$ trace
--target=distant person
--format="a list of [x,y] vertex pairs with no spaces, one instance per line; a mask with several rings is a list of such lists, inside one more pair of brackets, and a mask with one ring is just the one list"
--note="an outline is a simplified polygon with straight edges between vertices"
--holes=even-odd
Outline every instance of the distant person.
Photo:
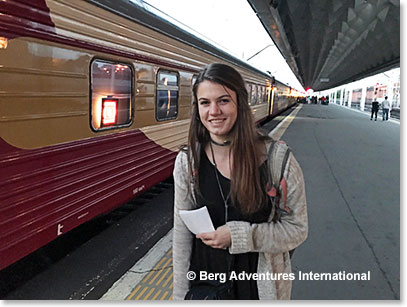
[[372,120],[374,115],[375,115],[375,121],[377,121],[377,115],[379,108],[379,103],[376,98],[375,98],[373,102],[372,101],[371,116],[370,120]]
[[383,122],[384,120],[388,120],[389,111],[390,107],[390,102],[388,100],[388,96],[385,96],[385,100],[382,103],[383,118]]

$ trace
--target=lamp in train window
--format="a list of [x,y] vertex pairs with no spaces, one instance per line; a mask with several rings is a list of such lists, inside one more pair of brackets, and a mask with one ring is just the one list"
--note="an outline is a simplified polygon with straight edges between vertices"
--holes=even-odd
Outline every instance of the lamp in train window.
[[0,49],[6,49],[8,45],[8,39],[4,37],[1,37],[0,35]]
[[115,125],[117,121],[117,115],[118,99],[115,99],[111,97],[113,96],[109,96],[105,98],[102,98],[102,102],[101,123],[101,127],[107,127]]

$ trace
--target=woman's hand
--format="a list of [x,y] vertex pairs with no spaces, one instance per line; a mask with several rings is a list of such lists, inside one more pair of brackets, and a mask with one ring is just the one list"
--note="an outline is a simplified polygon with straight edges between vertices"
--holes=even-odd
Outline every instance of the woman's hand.
[[224,249],[228,248],[231,244],[231,234],[228,226],[224,225],[217,228],[216,231],[207,233],[201,233],[197,235],[196,234],[196,238],[201,239],[203,243],[213,248]]

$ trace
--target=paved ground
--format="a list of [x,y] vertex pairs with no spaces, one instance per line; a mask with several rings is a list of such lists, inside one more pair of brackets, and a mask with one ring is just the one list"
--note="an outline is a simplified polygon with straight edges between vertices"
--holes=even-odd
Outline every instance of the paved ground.
[[334,300],[347,299],[400,299],[400,124],[390,121],[370,121],[367,115],[334,105],[305,105],[282,137],[291,147],[303,170],[306,185],[309,219],[309,237],[305,243],[297,249],[293,259],[293,266],[296,271],[325,273],[345,271],[365,273],[370,271],[370,281],[306,281],[294,280],[292,299],[330,299]]

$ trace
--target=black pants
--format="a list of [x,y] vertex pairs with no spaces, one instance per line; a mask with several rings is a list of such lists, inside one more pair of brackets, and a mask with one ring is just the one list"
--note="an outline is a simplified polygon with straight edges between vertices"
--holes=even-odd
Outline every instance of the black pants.
[[377,119],[377,116],[378,110],[372,109],[371,112],[371,120],[373,117],[373,115],[375,115],[375,119]]

